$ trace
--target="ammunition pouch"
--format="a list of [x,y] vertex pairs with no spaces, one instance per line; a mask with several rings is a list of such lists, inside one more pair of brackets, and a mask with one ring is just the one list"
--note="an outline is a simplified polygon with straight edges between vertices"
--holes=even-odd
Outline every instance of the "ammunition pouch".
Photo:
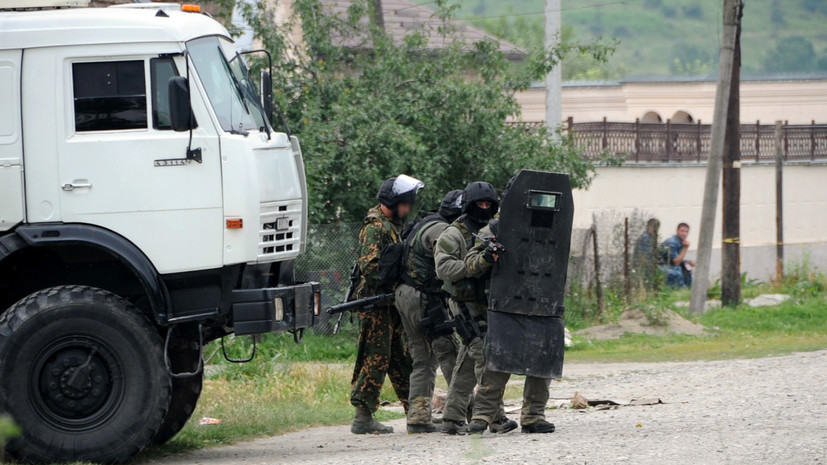
[[486,301],[487,297],[485,291],[484,281],[480,279],[466,278],[453,283],[445,282],[443,288],[456,302],[463,302]]

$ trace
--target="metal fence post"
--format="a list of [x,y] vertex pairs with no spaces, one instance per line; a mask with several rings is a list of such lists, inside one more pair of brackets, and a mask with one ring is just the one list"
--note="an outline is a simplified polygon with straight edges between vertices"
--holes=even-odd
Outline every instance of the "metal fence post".
[[567,130],[570,135],[573,127],[573,117],[571,116],[570,115],[567,119]]
[[671,158],[672,148],[671,125],[671,119],[667,119],[666,124],[666,142],[665,146],[666,152],[666,158],[665,162],[669,162]]
[[600,277],[600,260],[598,244],[598,237],[596,217],[593,214],[593,224],[591,230],[593,244],[594,262],[594,274],[595,292],[597,303],[597,315],[603,314],[603,292]]
[[699,118],[697,122],[696,145],[696,158],[698,163],[702,162],[701,161],[701,150],[702,140],[701,136],[702,128],[702,124]]
[[815,122],[813,119],[811,122],[810,136],[811,148],[811,160],[815,161]]
[[756,129],[755,150],[756,152],[755,156],[755,160],[757,163],[760,159],[760,143],[761,129],[760,120],[756,120]]
[[607,117],[603,116],[603,133],[602,144],[602,148],[604,151],[607,147],[608,143],[608,126]]
[[640,147],[641,143],[640,138],[640,119],[636,117],[635,126],[635,161],[638,162],[640,161]]
[[629,218],[625,216],[624,221],[624,261],[623,265],[624,275],[624,294],[627,302],[631,301],[630,273],[629,252]]
[[782,138],[782,125],[781,121],[776,121],[775,126],[774,140],[776,145],[775,150],[775,169],[776,191],[776,279],[779,283],[783,280],[784,270],[783,222],[783,165],[781,144]]
[[784,159],[785,161],[789,159],[789,155],[788,150],[789,152],[788,129],[788,120],[785,120],[784,123],[783,127],[784,143]]

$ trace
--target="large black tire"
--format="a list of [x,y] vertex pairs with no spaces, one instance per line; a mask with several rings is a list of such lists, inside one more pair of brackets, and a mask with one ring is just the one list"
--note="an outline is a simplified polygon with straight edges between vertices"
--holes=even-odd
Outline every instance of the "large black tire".
[[136,454],[149,443],[160,427],[169,405],[171,382],[164,365],[162,340],[154,327],[128,301],[103,290],[81,286],[63,286],[46,289],[30,295],[9,308],[0,318],[0,411],[8,411],[24,433],[8,442],[7,451],[13,458],[28,462],[53,462],[86,461],[112,463],[125,461]]
[[[196,376],[172,379],[172,395],[170,401],[169,408],[161,428],[152,440],[152,444],[159,445],[168,442],[183,428],[193,413],[202,390],[203,378],[203,371]],[[177,338],[173,336],[170,346],[169,355],[172,370],[176,373],[187,372],[195,372],[202,356],[198,341],[191,338]]]

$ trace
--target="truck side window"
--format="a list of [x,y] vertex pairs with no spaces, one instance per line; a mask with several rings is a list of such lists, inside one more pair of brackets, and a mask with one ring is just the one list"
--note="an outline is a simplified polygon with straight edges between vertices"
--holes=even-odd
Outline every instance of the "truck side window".
[[144,61],[135,59],[134,61],[116,61],[85,63],[76,63],[72,64],[75,119],[75,130],[79,132],[136,129],[147,129],[147,109]]
[[178,75],[177,69],[172,58],[168,57],[150,59],[151,88],[152,102],[152,116],[153,128],[161,130],[172,130],[169,110],[169,91],[168,83],[170,78]]

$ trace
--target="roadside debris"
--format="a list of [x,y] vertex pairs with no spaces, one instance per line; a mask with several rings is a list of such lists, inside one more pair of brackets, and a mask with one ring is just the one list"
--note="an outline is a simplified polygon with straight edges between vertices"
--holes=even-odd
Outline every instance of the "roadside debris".
[[218,425],[222,423],[221,419],[206,417],[204,417],[199,420],[199,425],[201,426]]
[[787,301],[790,297],[789,295],[781,294],[764,294],[746,301],[747,305],[751,307],[762,307],[775,306]]

